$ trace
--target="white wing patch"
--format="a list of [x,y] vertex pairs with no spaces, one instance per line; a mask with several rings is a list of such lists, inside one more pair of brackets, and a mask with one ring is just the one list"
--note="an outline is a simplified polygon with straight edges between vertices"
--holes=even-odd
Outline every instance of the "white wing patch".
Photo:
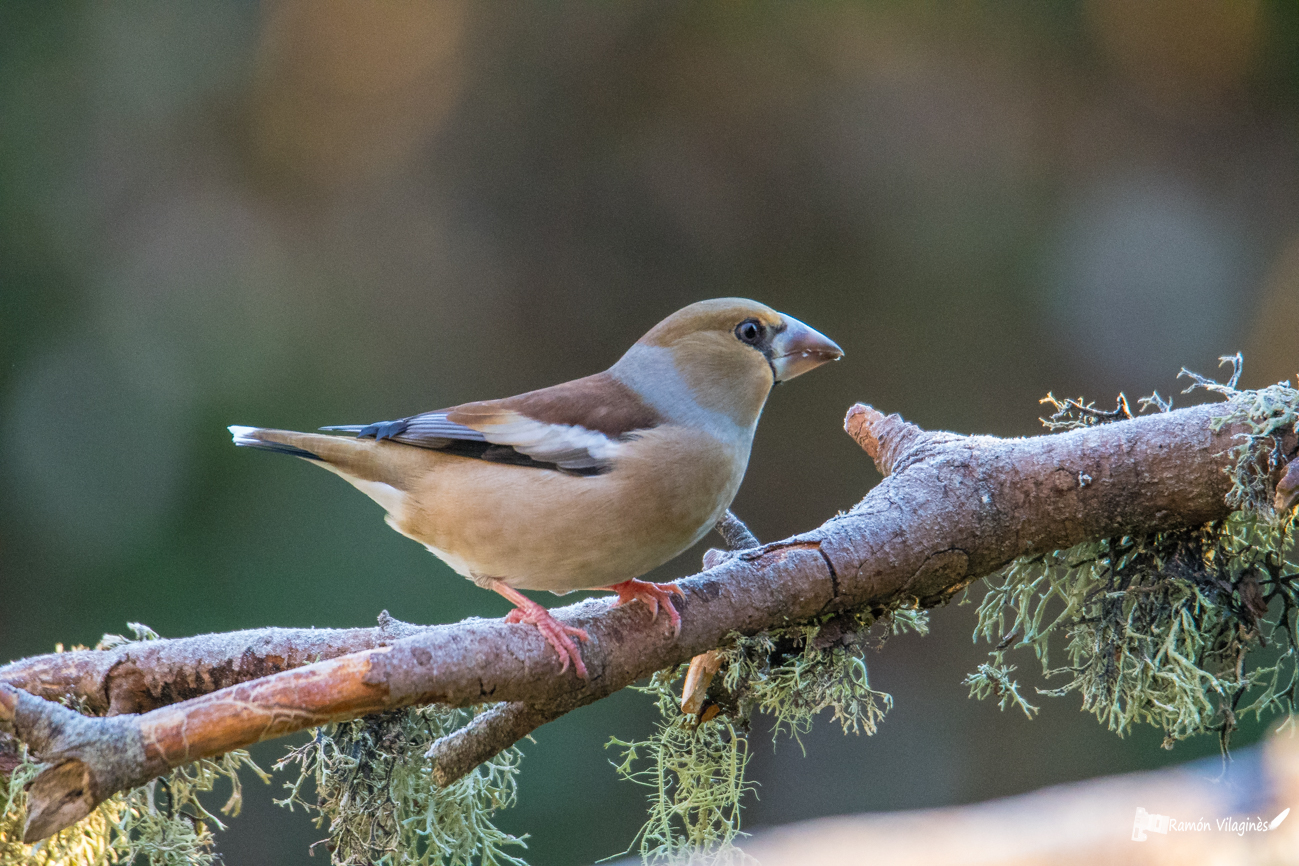
[[[605,469],[626,443],[626,438],[614,438],[582,426],[542,422],[515,411],[497,410],[476,417],[471,412],[466,419],[475,426],[449,420],[458,410],[447,410],[367,425],[349,425],[320,428],[332,432],[350,432],[356,435],[434,449],[448,448],[458,442],[506,446],[533,460],[573,471]],[[253,428],[231,428],[237,443]]]
[[483,426],[480,428],[487,441],[494,444],[507,445],[537,461],[555,464],[561,468],[573,470],[599,468],[610,464],[627,443],[577,425],[547,424],[513,413],[510,420]]

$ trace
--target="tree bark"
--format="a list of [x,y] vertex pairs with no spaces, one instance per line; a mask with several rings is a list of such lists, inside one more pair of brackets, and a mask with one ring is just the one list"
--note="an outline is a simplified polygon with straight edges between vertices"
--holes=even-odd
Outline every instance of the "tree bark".
[[[847,610],[885,610],[899,604],[940,605],[973,581],[1024,555],[1068,547],[1086,539],[1195,526],[1227,516],[1228,469],[1238,427],[1212,429],[1225,404],[1205,405],[1057,434],[1011,440],[930,432],[861,404],[850,409],[844,425],[887,476],[857,506],[807,533],[733,555],[715,567],[681,582],[683,623],[678,636],[640,604],[614,608],[609,600],[589,600],[555,611],[561,620],[587,630],[592,640],[581,647],[591,679],[560,673],[558,659],[534,628],[475,618],[451,625],[344,631],[274,630],[132,645],[104,654],[91,651],[39,657],[0,668],[0,720],[53,766],[33,784],[27,838],[40,839],[82,817],[102,799],[183,763],[321,724],[414,704],[511,702],[523,721],[545,720],[619,690],[638,679],[724,644],[732,632],[751,634]],[[82,716],[45,699],[65,695],[84,698],[93,710],[145,713],[100,719]],[[520,725],[485,725],[497,750],[509,745],[502,733]],[[1282,443],[1287,459],[1296,453],[1293,430]]]

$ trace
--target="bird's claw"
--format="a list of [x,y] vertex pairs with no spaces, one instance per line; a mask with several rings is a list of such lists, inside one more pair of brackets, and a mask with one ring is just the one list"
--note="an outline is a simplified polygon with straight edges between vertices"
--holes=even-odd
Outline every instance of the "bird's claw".
[[684,599],[684,592],[676,583],[664,583],[660,584],[632,579],[605,588],[618,594],[617,606],[639,599],[650,608],[651,618],[656,617],[660,604],[667,613],[675,636],[680,634],[681,618],[670,598],[674,594]]
[[583,642],[589,641],[589,634],[583,629],[565,625],[557,620],[541,605],[526,608],[518,607],[511,611],[505,618],[506,623],[523,623],[535,626],[546,640],[555,650],[561,660],[561,673],[565,672],[571,662],[577,675],[583,679],[589,679],[587,670],[582,660],[579,647],[570,639],[574,637]]

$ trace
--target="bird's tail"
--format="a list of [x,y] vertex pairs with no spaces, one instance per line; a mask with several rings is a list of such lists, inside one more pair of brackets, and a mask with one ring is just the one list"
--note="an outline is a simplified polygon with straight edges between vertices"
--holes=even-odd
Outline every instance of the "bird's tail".
[[306,459],[320,461],[325,460],[319,454],[292,443],[294,439],[305,439],[308,434],[235,425],[230,425],[228,429],[236,446],[248,447],[296,456]]
[[418,471],[417,459],[419,450],[391,442],[345,436],[240,426],[229,426],[235,445],[291,455],[315,462],[353,482],[376,482],[404,491],[413,472]]

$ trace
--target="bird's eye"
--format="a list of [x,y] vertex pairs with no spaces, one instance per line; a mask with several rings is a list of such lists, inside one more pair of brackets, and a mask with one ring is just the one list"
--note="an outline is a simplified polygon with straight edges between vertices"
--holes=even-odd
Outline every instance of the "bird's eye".
[[754,345],[760,342],[764,334],[765,330],[762,324],[754,319],[747,319],[736,327],[735,333],[738,339],[747,344]]

